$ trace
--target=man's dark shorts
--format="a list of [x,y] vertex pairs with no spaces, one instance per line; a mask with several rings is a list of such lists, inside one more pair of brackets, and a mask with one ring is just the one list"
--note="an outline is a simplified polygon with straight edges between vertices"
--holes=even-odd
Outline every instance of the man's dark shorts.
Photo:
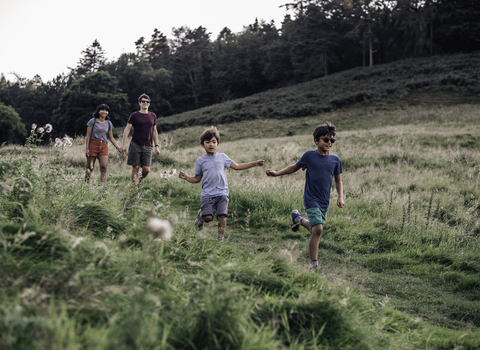
[[128,154],[127,165],[133,166],[150,167],[151,163],[152,153],[153,147],[149,146],[141,146],[132,141],[131,142],[129,148]]
[[228,217],[228,206],[229,200],[228,196],[219,196],[217,197],[209,198],[201,200],[202,217],[213,216],[214,207],[216,207],[216,216],[223,216]]

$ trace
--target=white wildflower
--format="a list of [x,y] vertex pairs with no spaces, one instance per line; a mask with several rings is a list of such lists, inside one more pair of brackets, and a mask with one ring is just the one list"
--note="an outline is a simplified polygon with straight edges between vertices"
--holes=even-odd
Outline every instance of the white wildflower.
[[53,129],[52,125],[47,123],[44,127],[46,133],[50,133],[54,130]]
[[167,173],[168,176],[170,177],[175,175],[177,171],[175,170],[177,169],[171,169],[173,170],[169,170]]
[[148,229],[151,234],[156,238],[161,238],[167,240],[171,239],[173,229],[171,223],[168,221],[162,220],[155,218],[151,218],[148,223]]
[[38,127],[37,126],[34,122],[32,125],[32,130],[34,130]]
[[38,128],[37,132],[41,134],[44,132],[44,128],[43,127],[39,127],[41,128]]
[[63,145],[63,143],[61,139],[60,138],[56,138],[55,141],[55,145],[53,145],[57,148],[62,147]]
[[106,228],[106,230],[109,234],[110,233],[114,230],[109,226]]

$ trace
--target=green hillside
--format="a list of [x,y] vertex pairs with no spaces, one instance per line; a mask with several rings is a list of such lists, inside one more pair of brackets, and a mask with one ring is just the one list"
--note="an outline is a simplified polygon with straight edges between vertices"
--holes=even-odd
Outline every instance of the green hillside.
[[[480,218],[480,117],[478,111],[478,54],[446,57],[427,73],[427,59],[411,60],[366,70],[358,69],[286,89],[277,90],[166,119],[173,130],[160,134],[161,156],[153,159],[152,171],[139,188],[132,186],[125,156],[110,148],[108,185],[101,185],[98,163],[89,184],[85,184],[85,139],[77,138],[68,148],[0,146],[0,349],[394,349],[478,349],[480,345]],[[290,211],[296,208],[303,214],[304,172],[271,179],[264,174],[266,169],[278,170],[297,161],[305,151],[314,148],[312,133],[315,126],[328,120],[336,124],[338,131],[332,152],[342,158],[345,208],[338,209],[334,191],[318,255],[324,274],[309,273],[308,232],[302,228],[297,232],[290,231]],[[216,218],[199,232],[193,225],[200,204],[201,186],[178,179],[179,170],[193,176],[195,160],[204,153],[198,142],[204,125],[181,127],[182,123],[217,125],[221,133],[219,149],[238,163],[264,159],[266,165],[242,171],[227,170],[230,200],[225,242],[218,242]],[[308,99],[307,94],[315,95],[318,110],[294,116],[262,114],[240,119],[243,110],[293,111]],[[168,220],[174,225],[171,240],[160,236],[148,227],[151,218]],[[407,87],[408,82],[429,82],[428,87]],[[361,91],[369,94],[365,101],[351,101]],[[177,175],[164,179],[165,170],[177,170]],[[221,117],[229,113],[238,113],[233,120]],[[407,76],[410,69],[410,79],[393,79],[394,75]],[[349,101],[334,108],[331,101]],[[387,87],[399,86],[397,90],[387,94]],[[433,74],[444,66],[444,74]],[[456,83],[441,84],[442,79]]]
[[[455,94],[450,98],[445,99],[446,94],[442,94],[441,103],[478,103],[478,94],[480,90],[480,53],[439,56],[427,58],[410,59],[367,68],[358,68],[342,72],[290,87],[272,90],[245,98],[239,99],[161,119],[159,128],[166,131],[181,127],[199,124],[204,125],[265,118],[286,119],[316,115],[367,102],[391,101],[407,97],[411,92],[428,91],[449,93],[460,92],[461,97]],[[431,104],[436,101],[418,101],[418,102]]]

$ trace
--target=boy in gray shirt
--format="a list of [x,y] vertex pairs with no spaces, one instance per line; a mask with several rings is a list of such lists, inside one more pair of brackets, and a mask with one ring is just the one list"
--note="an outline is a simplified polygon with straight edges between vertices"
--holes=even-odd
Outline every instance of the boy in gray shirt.
[[195,221],[195,226],[200,230],[203,226],[203,222],[209,222],[213,220],[213,211],[215,206],[218,223],[218,234],[217,239],[223,242],[226,226],[226,220],[228,213],[229,192],[225,169],[230,168],[237,170],[242,170],[257,166],[264,166],[264,160],[260,160],[238,164],[233,161],[225,154],[216,152],[220,138],[218,130],[214,126],[205,130],[200,137],[202,146],[205,150],[206,154],[196,160],[195,176],[189,176],[184,172],[180,171],[179,177],[191,183],[202,182],[201,207]]

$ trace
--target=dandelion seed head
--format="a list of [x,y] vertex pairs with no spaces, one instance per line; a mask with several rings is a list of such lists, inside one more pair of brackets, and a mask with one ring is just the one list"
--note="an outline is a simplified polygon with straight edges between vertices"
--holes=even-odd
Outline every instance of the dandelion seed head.
[[151,234],[156,238],[160,238],[166,240],[170,240],[172,236],[172,233],[173,229],[171,223],[168,221],[162,220],[155,218],[151,218],[148,223],[148,229]]
[[47,123],[44,127],[46,133],[50,133],[54,130],[53,129],[52,125]]
[[44,128],[43,127],[39,127],[41,128],[38,128],[37,132],[38,130],[38,133],[42,134],[44,132]]
[[32,127],[32,130],[34,130],[38,127],[37,126],[34,122],[31,127]]

